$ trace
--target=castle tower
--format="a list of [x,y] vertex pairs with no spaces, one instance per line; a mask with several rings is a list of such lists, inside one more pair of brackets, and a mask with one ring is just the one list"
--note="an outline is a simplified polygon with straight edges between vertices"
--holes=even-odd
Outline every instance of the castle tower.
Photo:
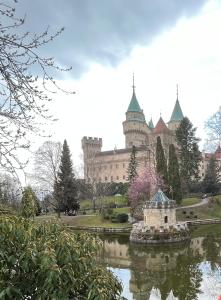
[[173,131],[174,131],[179,127],[180,123],[184,117],[183,114],[178,98],[178,84],[177,86],[177,97],[175,105],[169,122],[168,123],[168,128]]
[[123,123],[123,130],[125,137],[125,147],[130,149],[133,145],[137,147],[148,144],[148,135],[150,132],[150,130],[146,122],[145,117],[143,111],[140,107],[135,93],[134,78],[133,79],[133,87],[132,85],[133,90],[132,97],[128,108],[126,114],[126,119]]
[[82,139],[83,158],[84,162],[84,179],[85,177],[86,181],[89,181],[91,178],[96,177],[94,173],[96,162],[96,154],[100,152],[101,152],[102,146],[102,138],[96,138],[88,137],[84,136]]
[[154,147],[153,151],[155,151],[156,147],[157,139],[158,135],[161,139],[162,145],[164,149],[166,158],[168,158],[169,154],[169,145],[173,143],[173,135],[172,135],[170,130],[169,130],[161,116],[160,117],[155,127],[153,130],[153,140],[152,144]]

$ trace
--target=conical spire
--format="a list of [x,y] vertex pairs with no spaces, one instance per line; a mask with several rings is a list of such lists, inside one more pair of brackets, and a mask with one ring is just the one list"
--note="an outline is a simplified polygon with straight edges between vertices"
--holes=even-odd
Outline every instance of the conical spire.
[[133,92],[131,100],[127,110],[127,112],[142,112],[142,111],[139,105],[138,101],[136,97],[135,91],[134,78],[134,73],[133,75],[133,84],[132,89],[133,87]]
[[160,118],[156,126],[157,127],[155,127],[153,132],[157,134],[162,133],[167,133],[169,130],[161,116],[160,117]]
[[152,119],[152,116],[151,118],[148,125],[151,130],[152,128],[153,130],[154,126]]
[[177,97],[175,105],[170,119],[170,122],[177,121],[181,121],[184,117],[180,104],[178,98],[178,84],[177,87]]

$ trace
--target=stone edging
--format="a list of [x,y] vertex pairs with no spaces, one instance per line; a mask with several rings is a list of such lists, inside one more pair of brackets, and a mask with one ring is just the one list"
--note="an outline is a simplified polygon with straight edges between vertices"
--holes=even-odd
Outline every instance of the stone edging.
[[106,233],[130,233],[132,227],[119,228],[111,228],[99,227],[95,227],[79,226],[66,226],[69,228],[75,230],[84,230],[93,232]]

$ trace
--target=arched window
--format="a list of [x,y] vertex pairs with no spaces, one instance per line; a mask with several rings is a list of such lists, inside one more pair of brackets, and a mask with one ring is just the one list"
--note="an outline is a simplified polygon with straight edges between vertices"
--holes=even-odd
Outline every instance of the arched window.
[[168,223],[168,216],[165,216],[164,219],[164,223]]

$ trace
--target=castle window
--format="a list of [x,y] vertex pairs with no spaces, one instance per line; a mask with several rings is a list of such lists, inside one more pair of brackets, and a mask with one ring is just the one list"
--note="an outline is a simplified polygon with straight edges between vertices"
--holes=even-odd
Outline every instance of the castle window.
[[123,180],[125,180],[125,175],[123,175]]
[[107,179],[109,178],[105,177],[105,181],[109,180]]
[[168,216],[165,216],[164,219],[164,223],[168,223]]
[[113,176],[111,176],[111,181],[113,181]]
[[116,179],[119,180],[119,176],[116,176]]
[[118,168],[118,164],[116,164],[116,168]]

